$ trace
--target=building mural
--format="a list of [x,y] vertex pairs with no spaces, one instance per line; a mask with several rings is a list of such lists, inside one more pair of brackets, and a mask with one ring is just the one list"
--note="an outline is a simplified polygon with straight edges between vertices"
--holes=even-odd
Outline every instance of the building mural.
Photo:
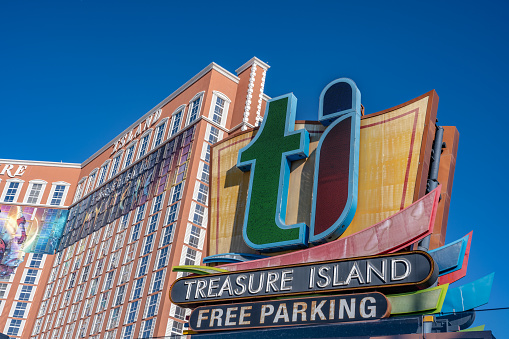
[[23,260],[25,253],[54,254],[60,242],[68,212],[68,210],[10,205],[0,205],[0,277],[6,277],[12,274]]

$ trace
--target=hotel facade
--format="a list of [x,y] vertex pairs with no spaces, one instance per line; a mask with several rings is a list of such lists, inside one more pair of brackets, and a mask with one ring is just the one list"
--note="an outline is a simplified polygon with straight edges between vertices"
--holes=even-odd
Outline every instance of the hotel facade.
[[[182,334],[187,310],[171,303],[168,297],[169,286],[183,273],[171,272],[172,265],[199,265],[207,245],[205,240],[208,216],[210,160],[210,146],[234,133],[258,126],[262,120],[268,99],[263,90],[268,65],[257,58],[253,58],[236,70],[236,75],[213,63],[201,71],[81,164],[10,160],[0,160],[0,226],[12,229],[10,238],[4,241],[6,247],[0,279],[0,331],[14,338],[147,338]],[[8,261],[7,250],[14,251],[23,241],[42,248],[36,253],[25,254],[24,261]],[[51,244],[52,225],[67,219],[62,239],[59,244]],[[50,235],[30,238],[29,227]],[[57,254],[40,254],[51,250],[53,245]]]

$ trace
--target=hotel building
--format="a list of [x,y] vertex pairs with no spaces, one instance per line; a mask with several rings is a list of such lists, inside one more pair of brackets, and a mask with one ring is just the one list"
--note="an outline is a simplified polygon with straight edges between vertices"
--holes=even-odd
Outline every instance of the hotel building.
[[24,260],[11,275],[0,282],[0,331],[14,338],[143,338],[167,336],[182,333],[186,311],[170,302],[168,294],[172,282],[183,274],[170,271],[172,266],[200,264],[205,245],[208,211],[210,145],[238,131],[258,126],[262,119],[268,97],[263,93],[267,64],[254,57],[236,70],[236,75],[213,63],[206,67],[81,164],[75,164],[9,160],[0,160],[0,203],[4,214],[13,217],[20,208],[34,217],[38,209],[46,212],[40,219],[50,226],[54,213],[68,213],[68,219],[56,254],[26,254]]

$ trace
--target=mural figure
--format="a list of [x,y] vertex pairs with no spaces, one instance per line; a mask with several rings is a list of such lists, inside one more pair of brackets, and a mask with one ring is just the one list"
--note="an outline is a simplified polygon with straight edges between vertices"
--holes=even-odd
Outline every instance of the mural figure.
[[15,269],[22,261],[24,256],[23,245],[27,238],[26,229],[26,220],[21,211],[21,207],[17,207],[17,216],[16,221],[12,218],[7,219],[0,235],[0,277],[6,277],[13,273]]

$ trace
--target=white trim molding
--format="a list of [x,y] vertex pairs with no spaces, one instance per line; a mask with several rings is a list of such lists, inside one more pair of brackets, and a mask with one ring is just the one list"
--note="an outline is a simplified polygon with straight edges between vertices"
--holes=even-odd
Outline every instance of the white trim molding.
[[246,125],[248,124],[249,116],[251,107],[253,91],[254,91],[254,85],[256,74],[257,65],[254,62],[251,67],[251,69],[248,87],[245,105],[243,117],[243,124],[242,129],[243,131],[247,129]]
[[6,163],[10,164],[23,165],[44,166],[53,167],[59,167],[76,168],[80,169],[82,168],[81,164],[77,163],[70,163],[56,162],[40,161],[22,160],[4,159],[0,159],[0,164],[4,164]]
[[256,127],[258,127],[263,118],[261,115],[261,109],[263,97],[263,93],[266,77],[266,70],[263,70],[260,88],[260,91],[258,101],[255,124]]
[[258,58],[257,57],[253,57],[237,69],[236,70],[237,75],[238,75],[248,68],[253,65],[256,65],[260,67],[265,70],[267,70],[271,67],[269,65]]

